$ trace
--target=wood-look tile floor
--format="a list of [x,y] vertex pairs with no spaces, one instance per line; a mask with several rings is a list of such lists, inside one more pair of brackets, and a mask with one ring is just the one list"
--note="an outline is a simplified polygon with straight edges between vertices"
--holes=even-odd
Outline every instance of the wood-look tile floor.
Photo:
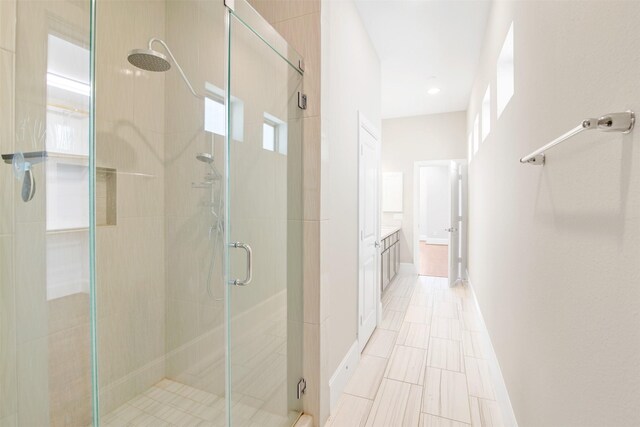
[[478,317],[472,295],[467,286],[461,284],[449,289],[446,278],[418,276],[402,274],[390,285],[383,296],[383,321],[371,338],[364,350],[359,364],[325,427],[355,427],[359,426],[406,427],[497,427],[503,425],[494,392],[488,365],[483,349]]
[[424,241],[419,241],[419,255],[420,259],[419,268],[419,274],[425,276],[448,277],[448,270],[449,266],[448,259],[448,245],[428,244]]

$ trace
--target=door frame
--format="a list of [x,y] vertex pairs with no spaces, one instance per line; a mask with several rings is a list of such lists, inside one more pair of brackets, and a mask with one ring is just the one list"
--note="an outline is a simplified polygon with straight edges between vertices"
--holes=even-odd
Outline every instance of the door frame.
[[361,111],[358,111],[358,225],[357,229],[358,253],[358,281],[357,316],[356,320],[357,324],[357,336],[359,351],[361,353],[366,342],[362,342],[361,324],[360,319],[362,314],[361,293],[363,279],[361,270],[363,249],[361,236],[364,214],[364,210],[362,206],[363,200],[361,192],[361,172],[362,132],[364,131],[373,136],[377,143],[378,171],[377,181],[378,181],[377,201],[375,210],[376,216],[376,242],[378,243],[376,259],[376,284],[375,288],[376,304],[376,328],[380,325],[382,316],[382,308],[380,282],[380,269],[381,265],[380,254],[380,234],[381,212],[381,135],[379,131],[366,117]]
[[413,256],[415,269],[419,272],[419,245],[420,239],[418,222],[420,211],[420,168],[432,166],[446,167],[448,168],[451,162],[455,162],[460,165],[462,173],[462,226],[460,231],[461,235],[460,243],[462,251],[461,268],[461,279],[466,279],[467,251],[467,221],[468,217],[467,202],[467,159],[444,159],[442,160],[431,160],[415,161],[413,169],[413,243]]

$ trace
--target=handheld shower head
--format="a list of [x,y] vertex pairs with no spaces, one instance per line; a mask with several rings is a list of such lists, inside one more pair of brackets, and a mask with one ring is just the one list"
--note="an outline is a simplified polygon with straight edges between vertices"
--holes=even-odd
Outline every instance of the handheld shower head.
[[[150,38],[147,49],[134,49],[130,51],[127,58],[130,63],[136,67],[147,71],[156,72],[163,72],[168,71],[171,67],[171,63],[172,61],[178,70],[183,80],[193,95],[198,98],[202,99],[203,97],[195,92],[192,85],[166,43],[162,40],[158,38]],[[153,49],[152,46],[154,42],[162,45],[168,54],[171,60],[170,62],[167,56]]]

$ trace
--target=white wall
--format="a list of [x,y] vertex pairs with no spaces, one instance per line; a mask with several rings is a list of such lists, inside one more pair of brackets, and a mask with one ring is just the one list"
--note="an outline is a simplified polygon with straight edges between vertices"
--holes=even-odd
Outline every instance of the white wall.
[[358,114],[359,110],[376,127],[380,130],[380,65],[379,60],[352,1],[327,1],[322,3],[322,108],[321,121],[322,143],[321,274],[322,310],[326,317],[324,331],[326,339],[323,349],[327,358],[322,382],[326,384],[356,339],[357,329],[358,251]]
[[521,165],[517,159],[577,125],[582,118],[629,109],[640,111],[640,55],[636,52],[640,41],[640,5],[636,2],[494,2],[478,73],[468,112],[469,130],[489,82],[495,85],[495,62],[510,24],[514,20],[515,46],[515,94],[498,121],[492,103],[491,132],[470,165],[470,201],[469,262],[470,276],[497,355],[519,426],[640,426],[640,316],[640,128],[629,135],[594,133],[582,134],[548,152],[545,167]]
[[420,187],[419,191],[420,205],[420,216],[419,221],[420,239],[426,239],[427,243],[432,244],[448,244],[449,234],[444,230],[450,226],[450,189],[449,168],[442,166],[427,166],[420,168]]
[[460,112],[448,113],[382,120],[382,172],[403,172],[403,206],[404,210],[401,220],[394,218],[394,214],[383,214],[383,224],[390,225],[401,224],[402,228],[400,244],[401,262],[406,263],[413,263],[413,196],[414,162],[426,160],[437,160],[466,158],[466,112]]

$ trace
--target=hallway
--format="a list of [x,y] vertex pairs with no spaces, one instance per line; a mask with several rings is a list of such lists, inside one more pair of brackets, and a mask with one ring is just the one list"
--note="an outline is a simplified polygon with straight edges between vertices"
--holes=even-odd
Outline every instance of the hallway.
[[364,350],[357,368],[339,401],[334,415],[330,417],[325,427],[383,426],[460,427],[469,425],[487,427],[503,426],[491,379],[486,352],[481,345],[484,339],[482,323],[477,313],[474,298],[467,286],[448,287],[446,278],[416,276],[403,273],[390,286],[383,297],[383,320]]

